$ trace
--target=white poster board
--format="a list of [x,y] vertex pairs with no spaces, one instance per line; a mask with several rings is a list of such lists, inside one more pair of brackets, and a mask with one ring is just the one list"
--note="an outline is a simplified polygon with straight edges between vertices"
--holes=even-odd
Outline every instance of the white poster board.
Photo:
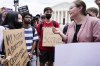
[[63,44],[55,46],[55,66],[100,66],[100,42],[98,43],[79,43],[73,44],[75,43],[71,44],[64,44],[66,45]]

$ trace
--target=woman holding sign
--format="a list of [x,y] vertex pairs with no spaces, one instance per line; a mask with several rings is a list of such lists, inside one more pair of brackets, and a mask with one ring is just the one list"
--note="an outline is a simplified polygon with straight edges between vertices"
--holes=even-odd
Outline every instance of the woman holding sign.
[[[1,64],[6,64],[10,59],[12,57],[10,56],[6,58],[4,58],[5,54],[4,48],[3,37],[3,30],[8,29],[17,29],[22,28],[23,24],[22,26],[22,17],[19,13],[12,11],[10,12],[8,12],[6,16],[4,21],[3,26],[0,26],[0,32],[1,30],[0,39],[0,58]],[[3,65],[0,65],[1,66]]]
[[86,4],[81,0],[76,0],[78,1],[74,1],[70,7],[69,12],[71,19],[75,20],[74,21],[73,23],[69,24],[67,33],[66,34],[65,36],[60,30],[59,30],[55,28],[53,28],[53,32],[60,35],[65,42],[67,41],[67,43],[83,42],[100,42],[100,20],[99,19],[94,17],[86,16]]

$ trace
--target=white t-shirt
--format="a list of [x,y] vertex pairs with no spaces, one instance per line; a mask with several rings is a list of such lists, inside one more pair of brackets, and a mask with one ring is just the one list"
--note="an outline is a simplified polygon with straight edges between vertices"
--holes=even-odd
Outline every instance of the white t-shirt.
[[2,47],[3,37],[3,30],[4,30],[6,29],[2,26],[0,26],[0,51],[2,51]]

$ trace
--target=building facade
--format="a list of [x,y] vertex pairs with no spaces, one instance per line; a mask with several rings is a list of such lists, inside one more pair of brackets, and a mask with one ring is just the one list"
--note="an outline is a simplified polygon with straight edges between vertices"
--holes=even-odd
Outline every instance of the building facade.
[[70,20],[70,16],[68,12],[70,4],[71,3],[64,2],[62,3],[61,3],[52,7],[53,11],[52,18],[54,20],[59,22],[57,23],[64,25],[71,22]]

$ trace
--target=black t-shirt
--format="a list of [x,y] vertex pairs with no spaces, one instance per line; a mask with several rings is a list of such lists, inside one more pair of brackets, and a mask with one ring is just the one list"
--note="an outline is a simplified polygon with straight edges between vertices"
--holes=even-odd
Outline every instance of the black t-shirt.
[[72,43],[73,41],[73,43],[78,42],[77,39],[77,35],[79,31],[82,24],[77,25],[76,23],[76,29],[74,35]]

